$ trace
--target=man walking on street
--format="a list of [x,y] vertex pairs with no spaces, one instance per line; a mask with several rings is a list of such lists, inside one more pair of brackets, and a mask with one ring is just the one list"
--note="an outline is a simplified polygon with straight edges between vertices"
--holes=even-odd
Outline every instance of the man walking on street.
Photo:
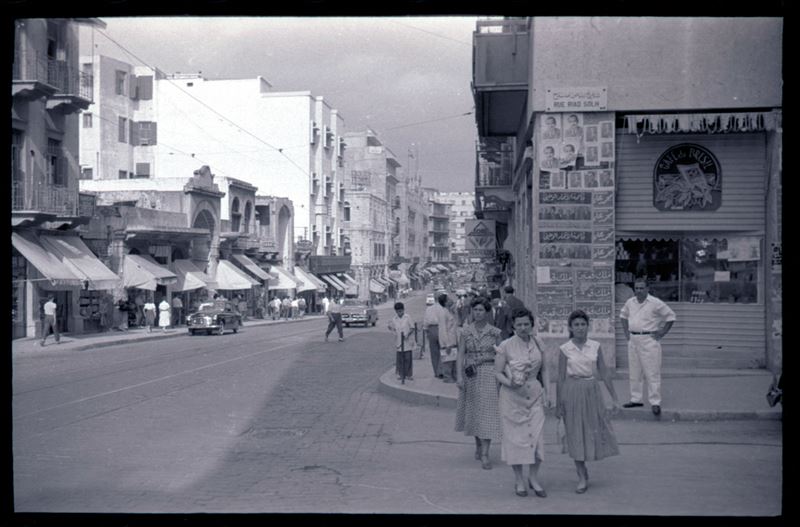
[[47,302],[43,305],[44,317],[42,329],[42,339],[40,345],[44,347],[47,337],[52,329],[56,343],[60,343],[60,336],[58,330],[58,323],[56,315],[57,305],[54,300],[54,295],[50,294],[47,298]]
[[623,404],[623,408],[643,407],[643,377],[647,381],[648,397],[653,414],[657,416],[661,414],[660,375],[662,356],[661,339],[668,333],[676,319],[675,313],[661,300],[648,294],[648,285],[644,277],[635,280],[634,289],[635,296],[627,300],[620,313],[622,326],[628,343],[629,378],[631,397],[630,402]]
[[503,290],[504,296],[503,301],[507,306],[510,313],[514,312],[521,309],[526,309],[525,305],[519,298],[514,295],[514,288],[510,285],[506,285]]
[[341,306],[338,302],[334,301],[329,304],[328,312],[329,324],[325,333],[325,340],[327,343],[328,338],[334,327],[337,329],[340,342],[344,340],[343,335],[343,327],[341,313]]
[[[446,295],[442,294],[437,297],[435,302],[426,308],[423,319],[423,329],[426,333],[434,376],[438,378],[444,378],[440,366],[439,324],[444,318],[443,310],[446,309],[440,305],[446,303],[447,299]],[[445,299],[441,300],[442,296]]]
[[177,294],[172,298],[173,320],[173,327],[180,326],[183,322],[183,304],[181,298]]

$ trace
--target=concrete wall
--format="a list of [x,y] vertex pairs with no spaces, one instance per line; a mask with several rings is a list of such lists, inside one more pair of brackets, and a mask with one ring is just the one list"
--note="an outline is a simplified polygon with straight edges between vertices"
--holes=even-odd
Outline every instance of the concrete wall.
[[549,87],[607,86],[609,110],[662,110],[770,107],[782,106],[782,18],[640,17],[535,17],[532,23],[532,61],[528,111],[545,111],[545,90]]

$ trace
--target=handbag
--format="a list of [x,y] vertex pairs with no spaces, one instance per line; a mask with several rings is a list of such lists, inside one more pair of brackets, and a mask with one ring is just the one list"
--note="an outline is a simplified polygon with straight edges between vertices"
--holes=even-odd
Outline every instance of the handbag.
[[440,348],[440,361],[445,362],[454,362],[457,358],[457,347],[450,347],[448,348]]
[[772,384],[770,386],[766,395],[767,401],[770,407],[775,407],[780,401],[782,404],[782,389],[778,388],[777,384],[777,379],[773,378]]

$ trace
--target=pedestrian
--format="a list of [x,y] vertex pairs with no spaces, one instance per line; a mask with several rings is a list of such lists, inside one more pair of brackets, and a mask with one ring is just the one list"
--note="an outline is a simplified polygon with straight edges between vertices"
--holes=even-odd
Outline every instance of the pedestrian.
[[644,278],[638,278],[634,284],[634,296],[626,301],[620,313],[622,327],[628,344],[630,400],[623,408],[643,407],[643,377],[647,382],[648,398],[653,414],[657,416],[661,415],[661,396],[660,392],[662,352],[660,341],[670,330],[676,319],[675,313],[661,300],[649,294],[648,284]]
[[[445,308],[440,314],[440,318],[438,328],[438,339],[440,355],[439,367],[444,383],[456,383],[456,378],[455,368],[456,366],[458,341],[457,334],[457,324],[454,314],[450,310]],[[440,295],[439,300],[439,304],[445,307],[442,303],[442,298],[446,302],[448,297],[445,295]]]
[[117,302],[115,312],[116,321],[115,327],[120,331],[127,331],[129,322],[128,306],[128,302],[124,298],[120,298]]
[[582,494],[588,489],[588,473],[585,462],[599,460],[619,454],[619,450],[613,429],[607,414],[598,378],[602,379],[612,399],[614,412],[619,408],[619,402],[612,382],[611,373],[604,360],[599,342],[587,338],[589,326],[589,318],[581,309],[571,313],[568,319],[570,340],[560,346],[557,384],[556,415],[562,421],[565,434],[565,446],[569,455],[574,461],[578,477],[577,493]]
[[446,305],[447,299],[446,295],[439,295],[434,303],[426,308],[423,318],[423,329],[426,333],[430,357],[434,375],[437,378],[444,378],[440,366],[439,324],[444,316],[443,311],[445,311],[444,305]]
[[298,318],[299,314],[299,301],[296,297],[291,300],[291,318],[294,319]]
[[135,325],[138,327],[142,326],[143,322],[145,321],[144,310],[145,298],[141,291],[138,291],[135,297],[134,302],[136,308],[135,313]]
[[514,294],[515,289],[511,285],[507,285],[502,289],[503,295],[503,301],[508,307],[510,312],[513,313],[521,309],[527,309],[523,302],[517,297]]
[[167,332],[167,328],[171,326],[171,321],[172,317],[170,304],[167,300],[165,295],[161,301],[158,305],[159,317],[158,321],[158,325],[162,328],[163,332]]
[[341,306],[338,302],[333,302],[329,305],[328,314],[329,324],[325,333],[325,340],[327,343],[328,338],[334,327],[336,328],[338,333],[340,342],[344,340],[343,335],[343,327],[341,313]]
[[306,312],[307,304],[306,300],[304,298],[300,297],[298,300],[298,308],[299,316],[300,318],[304,318],[305,312]]
[[[518,496],[527,496],[527,485],[540,497],[547,497],[546,492],[538,480],[538,472],[544,456],[544,438],[545,408],[550,407],[549,388],[549,377],[544,358],[544,347],[538,339],[532,336],[534,317],[530,311],[523,308],[511,313],[515,331],[513,336],[505,340],[498,346],[495,361],[495,375],[501,386],[498,399],[502,430],[501,459],[512,466],[516,481],[515,492]],[[528,476],[526,485],[523,471],[524,465],[528,465]]]
[[152,332],[152,328],[154,324],[156,316],[156,306],[154,302],[153,302],[149,297],[143,306],[144,317],[145,319],[145,324],[149,333]]
[[501,331],[501,338],[504,340],[510,337],[513,333],[513,323],[510,311],[506,305],[502,303],[501,299],[497,296],[491,299],[492,308],[491,319],[491,323]]
[[270,305],[272,320],[276,320],[280,317],[282,304],[280,298],[276,296],[271,300]]
[[458,321],[459,327],[462,327],[463,325],[471,322],[472,301],[474,300],[476,296],[474,291],[469,291],[461,297],[462,303],[461,307],[458,311]]
[[329,306],[330,304],[330,300],[327,295],[325,295],[322,300],[323,315],[327,315],[328,313]]
[[488,299],[479,298],[473,301],[472,310],[473,322],[465,325],[458,333],[458,352],[456,370],[458,391],[455,431],[463,431],[465,435],[474,436],[476,445],[475,458],[481,461],[483,469],[492,469],[489,457],[489,449],[492,440],[499,440],[502,436],[500,423],[497,381],[494,368],[495,348],[501,341],[500,330],[489,323],[491,304]]
[[243,321],[248,319],[248,307],[247,302],[242,295],[237,295],[237,301],[236,306],[237,310],[241,316]]
[[291,300],[287,295],[282,301],[282,317],[286,320],[290,319],[291,313]]
[[57,305],[53,294],[48,294],[47,299],[43,306],[42,329],[42,337],[40,342],[40,346],[45,346],[46,340],[52,330],[56,344],[60,342],[60,335],[58,329]]
[[416,326],[409,315],[405,313],[404,303],[400,302],[394,303],[394,308],[396,315],[389,322],[388,329],[395,334],[396,364],[396,369],[397,379],[404,383],[406,379],[413,381],[413,366],[412,353],[413,349],[417,347],[416,334]]
[[183,321],[183,304],[182,300],[179,295],[175,295],[172,299],[173,326],[180,326]]

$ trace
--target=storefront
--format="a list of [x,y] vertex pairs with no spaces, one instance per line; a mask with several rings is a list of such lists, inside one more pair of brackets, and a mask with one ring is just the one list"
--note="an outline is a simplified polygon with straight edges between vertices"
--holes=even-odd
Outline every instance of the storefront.
[[326,288],[326,284],[309,272],[296,265],[294,268],[294,275],[302,281],[302,285],[298,286],[297,292],[298,296],[303,296],[306,301],[306,309],[308,313],[315,313],[321,310],[321,296],[325,294]]
[[120,278],[103,264],[77,235],[72,233],[58,234],[52,231],[19,230],[12,233],[12,338],[40,336],[42,308],[48,294],[53,294],[58,307],[57,316],[60,332],[65,333],[84,333],[99,330],[101,323],[108,323],[103,311],[106,306],[105,293],[120,285]]
[[768,230],[768,188],[771,180],[780,180],[779,167],[773,166],[770,135],[774,127],[763,121],[772,114],[738,114],[744,123],[753,118],[752,125],[742,124],[725,129],[726,133],[685,133],[700,118],[710,123],[727,122],[729,114],[699,114],[656,116],[628,116],[617,136],[615,227],[615,335],[617,364],[627,364],[627,347],[618,314],[626,299],[633,295],[633,280],[645,276],[650,283],[650,293],[665,301],[676,313],[678,321],[662,343],[665,357],[678,357],[698,367],[765,367],[768,338],[768,317],[771,311],[767,277],[771,270]]

